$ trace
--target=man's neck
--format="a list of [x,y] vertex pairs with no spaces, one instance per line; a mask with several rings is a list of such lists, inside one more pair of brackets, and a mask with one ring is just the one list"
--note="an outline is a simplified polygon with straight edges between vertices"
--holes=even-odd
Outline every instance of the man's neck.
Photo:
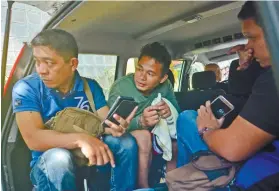
[[63,85],[58,88],[59,92],[65,95],[66,94],[73,88],[74,84],[75,75],[73,75],[70,80],[67,81],[66,84]]

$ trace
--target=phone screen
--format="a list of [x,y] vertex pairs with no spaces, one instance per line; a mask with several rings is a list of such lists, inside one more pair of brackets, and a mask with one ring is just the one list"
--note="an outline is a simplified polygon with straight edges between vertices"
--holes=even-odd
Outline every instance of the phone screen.
[[[213,113],[216,118],[219,119],[226,115],[231,111],[234,109],[228,105],[222,100],[219,98],[216,99],[212,102],[211,107]],[[228,101],[227,102],[230,104]]]

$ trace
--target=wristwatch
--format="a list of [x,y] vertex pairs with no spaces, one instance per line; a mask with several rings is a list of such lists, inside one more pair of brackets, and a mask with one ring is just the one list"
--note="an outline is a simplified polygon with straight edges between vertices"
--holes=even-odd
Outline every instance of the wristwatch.
[[205,133],[209,131],[216,130],[215,128],[210,128],[206,127],[200,130],[199,131],[199,136],[200,136],[202,140],[204,140],[203,137]]

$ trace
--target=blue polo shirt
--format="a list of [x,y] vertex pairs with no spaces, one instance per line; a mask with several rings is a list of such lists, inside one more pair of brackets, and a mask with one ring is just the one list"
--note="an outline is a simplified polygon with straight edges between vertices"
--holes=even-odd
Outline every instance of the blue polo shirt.
[[[32,111],[39,112],[41,115],[44,123],[54,116],[57,112],[62,110],[67,107],[76,107],[87,110],[92,111],[87,98],[85,94],[84,89],[83,82],[78,72],[76,70],[75,74],[74,85],[72,89],[69,93],[65,95],[61,94],[58,90],[46,87],[45,85],[37,73],[32,74],[20,80],[14,85],[12,95],[13,112],[15,113],[25,111]],[[86,79],[92,92],[96,109],[97,110],[107,105],[102,89],[96,81],[91,79]],[[36,151],[32,151],[32,160],[30,165],[33,166],[39,157],[43,152]]]

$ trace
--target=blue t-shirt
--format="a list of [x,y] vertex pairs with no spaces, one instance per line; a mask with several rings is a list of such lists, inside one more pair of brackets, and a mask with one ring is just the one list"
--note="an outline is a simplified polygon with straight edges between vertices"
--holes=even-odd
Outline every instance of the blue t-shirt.
[[[49,88],[42,81],[37,73],[32,74],[24,78],[19,81],[14,85],[12,94],[13,110],[14,113],[25,111],[32,111],[39,112],[41,115],[44,123],[54,116],[57,112],[62,110],[67,107],[76,107],[87,110],[92,111],[85,93],[82,78],[76,70],[74,85],[72,89],[69,93],[65,95],[61,94],[58,90]],[[96,109],[97,110],[107,105],[102,89],[96,81],[91,79],[86,79],[92,92]],[[32,160],[30,165],[33,166],[39,157],[43,152],[37,151],[32,151]]]

